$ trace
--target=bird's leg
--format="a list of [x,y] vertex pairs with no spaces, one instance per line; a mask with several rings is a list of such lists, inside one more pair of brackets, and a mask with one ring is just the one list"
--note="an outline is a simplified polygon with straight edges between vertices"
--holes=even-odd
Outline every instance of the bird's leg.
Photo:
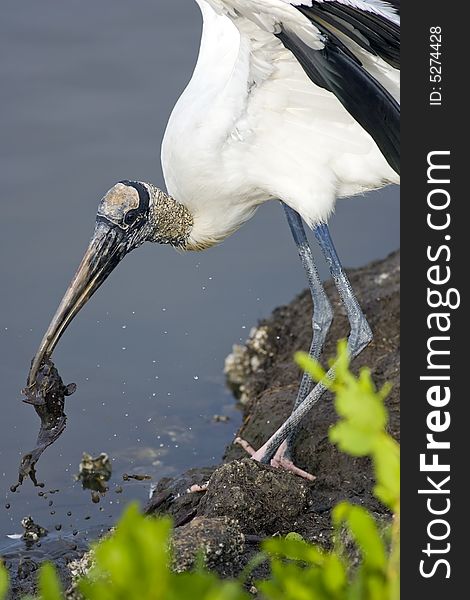
[[[305,231],[301,217],[296,211],[284,204],[284,208],[291,232],[295,242],[301,262],[305,270],[313,305],[312,328],[313,333],[311,345],[309,352],[310,357],[318,361],[320,357],[325,341],[333,319],[333,313],[330,302],[321,281]],[[292,457],[293,449],[298,430],[294,430],[278,449],[273,459],[275,465],[281,467],[293,467]],[[293,409],[295,411],[306,398],[313,386],[313,382],[309,374],[304,373]]]
[[[348,350],[352,360],[372,341],[372,333],[367,321],[355,296],[348,278],[343,269],[332,241],[327,225],[321,224],[314,228],[315,236],[329,265],[331,274],[347,313],[350,326],[350,334],[348,340]],[[325,386],[319,383],[314,388],[286,421],[263,446],[253,455],[254,459],[264,463],[270,463],[279,448],[297,428],[300,422],[318,401],[326,390]],[[334,366],[328,373],[329,378],[334,376]]]
[[[309,289],[312,297],[313,307],[312,329],[313,335],[309,355],[316,360],[319,360],[325,340],[333,318],[332,308],[318,273],[311,250],[300,215],[291,208],[284,204],[285,211],[292,235],[296,244],[301,262],[306,272]],[[314,479],[311,475],[295,466],[292,459],[293,446],[298,432],[298,425],[277,450],[271,462],[273,466],[287,469],[309,479]],[[311,378],[306,372],[302,378],[293,410],[294,411],[299,407],[311,391],[313,383]],[[237,442],[252,456],[256,456],[256,451],[244,440],[237,438]]]

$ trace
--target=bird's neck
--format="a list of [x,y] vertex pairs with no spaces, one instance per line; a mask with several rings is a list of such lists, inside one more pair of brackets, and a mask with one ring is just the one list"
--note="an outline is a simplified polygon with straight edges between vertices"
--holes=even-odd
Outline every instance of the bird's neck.
[[157,243],[171,245],[176,248],[188,251],[201,251],[218,244],[234,232],[253,215],[256,209],[256,203],[251,205],[219,202],[206,204],[202,207],[191,203],[183,204],[151,184],[145,184],[151,189],[151,199],[149,225],[144,240]]
[[173,198],[157,188],[153,188],[154,194],[151,210],[152,231],[149,237],[149,241],[164,244],[168,244],[178,248],[184,249],[187,247],[193,225],[193,217],[191,213],[183,204],[179,203]]

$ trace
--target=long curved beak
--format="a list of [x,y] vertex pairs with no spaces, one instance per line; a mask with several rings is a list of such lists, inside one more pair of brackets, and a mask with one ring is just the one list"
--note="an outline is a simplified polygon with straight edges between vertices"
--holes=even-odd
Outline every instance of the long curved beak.
[[45,359],[50,357],[58,342],[72,320],[114,269],[126,253],[124,233],[119,227],[111,225],[103,221],[97,222],[93,237],[73,279],[68,288],[44,336],[37,352],[32,362],[27,384],[29,388],[35,384],[37,375]]

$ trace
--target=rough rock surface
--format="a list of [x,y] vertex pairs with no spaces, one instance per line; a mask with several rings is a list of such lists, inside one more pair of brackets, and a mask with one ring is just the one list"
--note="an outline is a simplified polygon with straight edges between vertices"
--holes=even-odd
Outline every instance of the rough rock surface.
[[308,509],[309,495],[308,486],[299,478],[287,472],[260,465],[248,457],[224,465],[215,471],[210,480],[208,489],[200,503],[197,513],[207,516],[227,516],[237,520],[244,533],[255,535],[269,535],[284,530],[291,530],[297,520]]
[[[207,492],[178,497],[175,501],[155,502],[155,495],[148,512],[153,512],[152,503],[158,512],[170,514],[186,523],[194,516],[208,518],[226,517],[231,523],[235,520],[248,541],[237,563],[241,568],[257,551],[257,541],[267,536],[295,531],[312,541],[329,546],[331,533],[330,511],[338,502],[345,499],[365,506],[386,518],[386,511],[374,497],[372,491],[374,483],[369,460],[350,457],[339,452],[328,440],[328,430],[336,419],[331,394],[326,394],[306,419],[296,445],[296,463],[316,475],[316,481],[312,484],[290,474],[257,464],[247,458],[242,449],[234,443],[226,449],[223,465],[213,471]],[[231,385],[243,400],[242,406],[244,421],[239,434],[257,448],[272,434],[288,415],[296,394],[301,375],[292,358],[295,351],[308,349],[311,338],[311,298],[306,290],[288,305],[277,309],[251,333],[245,350],[239,346],[227,362],[226,369]],[[350,279],[374,333],[374,341],[353,363],[354,372],[365,366],[371,368],[373,379],[378,387],[389,381],[393,387],[386,403],[390,414],[389,431],[399,440],[399,336],[400,314],[399,281],[399,253],[395,253],[384,260],[350,272]],[[324,358],[335,356],[337,340],[347,337],[348,325],[344,309],[331,281],[325,286],[333,305],[335,317],[324,352]],[[184,486],[203,481],[211,471],[194,469],[183,476]],[[168,490],[173,495],[178,479],[161,481],[156,492],[161,500]],[[220,526],[220,538],[225,540],[226,528],[223,521],[216,521]]]
[[224,577],[235,577],[243,566],[243,558],[245,547],[245,537],[237,520],[225,516],[216,518],[196,517],[186,525],[175,529],[172,540],[173,564],[175,571],[180,572],[188,570],[195,566],[199,552],[202,552],[206,566],[211,569],[215,569]]

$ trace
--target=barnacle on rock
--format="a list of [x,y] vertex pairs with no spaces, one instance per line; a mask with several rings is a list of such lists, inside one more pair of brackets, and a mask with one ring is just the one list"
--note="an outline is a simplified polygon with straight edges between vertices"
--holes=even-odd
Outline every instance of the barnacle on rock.
[[250,399],[249,388],[246,386],[246,382],[251,375],[264,368],[267,363],[275,354],[273,345],[270,338],[270,332],[267,325],[262,325],[251,330],[249,337],[244,345],[234,345],[231,354],[226,357],[224,372],[229,386],[242,404],[247,404]]

